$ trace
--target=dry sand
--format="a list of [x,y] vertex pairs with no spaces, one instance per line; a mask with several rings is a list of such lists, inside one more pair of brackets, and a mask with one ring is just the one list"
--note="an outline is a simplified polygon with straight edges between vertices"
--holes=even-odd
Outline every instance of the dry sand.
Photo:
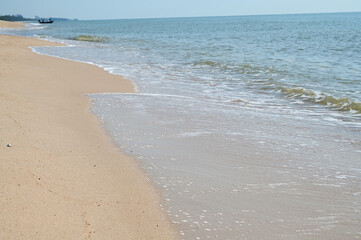
[[21,28],[25,26],[26,25],[22,22],[14,22],[4,21],[0,20],[0,28]]
[[0,221],[0,239],[104,239],[176,239],[173,228],[159,206],[160,202],[157,193],[133,159],[117,151],[102,128],[97,118],[89,112],[90,103],[85,94],[99,92],[133,92],[133,86],[130,81],[118,76],[112,75],[95,66],[34,54],[28,46],[53,45],[57,44],[28,38],[0,35]]

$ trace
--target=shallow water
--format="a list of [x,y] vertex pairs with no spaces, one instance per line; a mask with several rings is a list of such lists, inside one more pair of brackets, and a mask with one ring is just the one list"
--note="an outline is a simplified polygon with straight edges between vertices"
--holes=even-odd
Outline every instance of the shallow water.
[[162,205],[178,228],[183,239],[361,239],[361,183],[361,61],[359,57],[361,46],[361,13],[325,14],[159,19],[58,22],[46,27],[35,24],[28,25],[28,30],[11,32],[66,43],[69,47],[53,48],[33,48],[34,52],[95,64],[112,73],[125,76],[137,85],[137,94],[94,94],[89,96],[93,103],[93,112],[99,116],[113,140],[121,150],[135,157],[161,192],[164,201]]
[[105,126],[122,150],[134,155],[161,190],[164,201],[164,207],[180,229],[184,239],[240,239],[279,239],[286,236],[293,239],[305,239],[305,234],[321,239],[358,238],[360,223],[360,197],[361,193],[360,180],[360,130],[348,132],[347,140],[341,135],[350,130],[346,127],[340,131],[334,127],[338,124],[331,121],[326,125],[321,121],[300,118],[296,119],[286,114],[257,112],[252,109],[244,109],[237,114],[232,107],[218,106],[216,113],[213,104],[195,100],[166,95],[132,94],[100,94],[91,96],[94,103],[94,111],[103,121]]

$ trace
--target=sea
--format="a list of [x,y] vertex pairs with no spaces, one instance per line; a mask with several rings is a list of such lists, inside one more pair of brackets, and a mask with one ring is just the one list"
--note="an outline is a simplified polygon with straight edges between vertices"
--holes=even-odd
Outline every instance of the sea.
[[361,13],[315,14],[178,18],[80,21],[56,21],[52,24],[27,23],[26,29],[16,30],[4,29],[0,33],[27,36],[66,44],[66,47],[32,47],[33,52],[96,65],[113,74],[120,75],[132,81],[136,89],[135,93],[107,93],[89,94],[92,104],[92,112],[98,116],[112,140],[120,150],[134,157],[155,187],[162,199],[161,207],[177,230],[180,239],[250,239],[254,240],[305,239],[361,239]]

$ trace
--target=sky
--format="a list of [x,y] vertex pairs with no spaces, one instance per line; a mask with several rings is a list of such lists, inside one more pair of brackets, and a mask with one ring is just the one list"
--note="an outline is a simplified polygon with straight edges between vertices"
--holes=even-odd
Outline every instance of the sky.
[[25,17],[33,18],[34,16],[47,17],[56,17],[75,18],[83,20],[98,19],[150,18],[179,17],[210,16],[250,15],[269,14],[281,14],[335,12],[361,12],[361,0],[55,0],[0,0],[0,15],[13,14],[21,14]]

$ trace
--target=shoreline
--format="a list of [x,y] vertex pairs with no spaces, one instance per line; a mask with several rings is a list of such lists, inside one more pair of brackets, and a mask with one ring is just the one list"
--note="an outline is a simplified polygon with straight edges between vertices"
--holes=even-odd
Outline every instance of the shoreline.
[[113,75],[96,66],[33,53],[29,47],[36,46],[60,46],[60,44],[24,37],[0,35],[1,54],[0,87],[0,110],[3,114],[0,118],[0,149],[2,153],[0,168],[1,177],[0,208],[3,213],[0,217],[0,224],[3,230],[0,235],[2,239],[89,239],[93,238],[110,239],[116,238],[129,239],[176,239],[175,230],[165,213],[160,209],[160,200],[155,188],[147,180],[145,174],[134,159],[118,151],[102,127],[98,118],[90,112],[91,101],[85,94],[108,92],[135,92],[130,81],[119,76]]
[[[122,239],[158,239],[162,233],[152,233],[152,219],[142,213],[155,210],[159,202],[145,209],[146,200],[140,203],[141,207],[135,205],[144,193],[132,179],[142,182],[130,170],[133,166],[141,171],[140,178],[148,179],[153,190],[160,198],[160,209],[179,239],[234,239],[277,240],[283,237],[302,240],[308,236],[321,239],[357,238],[359,234],[360,192],[360,121],[350,112],[342,112],[289,95],[273,90],[284,85],[292,88],[294,82],[304,82],[306,92],[314,86],[324,94],[334,74],[345,80],[357,69],[350,66],[350,73],[342,73],[342,67],[319,78],[318,74],[325,73],[322,67],[333,69],[331,62],[338,59],[337,55],[326,61],[310,65],[306,56],[300,56],[301,62],[286,64],[282,61],[270,67],[268,62],[274,55],[266,49],[246,40],[251,37],[256,43],[263,43],[263,33],[267,32],[272,39],[281,36],[283,40],[276,43],[276,47],[295,46],[284,30],[290,30],[292,37],[301,33],[306,35],[314,28],[306,23],[304,30],[291,33],[294,20],[281,18],[279,31],[268,30],[265,18],[249,24],[258,31],[243,34],[230,27],[244,22],[241,18],[219,21],[225,32],[213,36],[208,24],[196,18],[189,22],[195,29],[182,25],[182,20],[135,24],[120,21],[104,22],[79,22],[73,25],[62,24],[46,29],[29,26],[24,30],[4,30],[4,33],[26,35],[53,42],[67,43],[69,47],[44,48],[30,47],[31,51],[50,58],[15,57],[17,50],[26,44],[9,40],[0,54],[0,94],[2,109],[0,116],[0,156],[8,151],[8,158],[3,160],[0,166],[4,173],[13,172],[0,180],[0,209],[3,213],[1,201],[7,202],[7,216],[25,216],[27,229],[40,228],[34,223],[39,220],[71,217],[70,226],[82,222],[84,231],[80,234],[79,228],[71,228],[77,238],[105,239],[118,237]],[[83,31],[88,28],[92,36],[101,35],[109,39],[108,43],[73,42],[67,38]],[[245,53],[255,52],[260,54],[249,58],[234,49],[223,48],[222,37],[242,43]],[[358,92],[357,80],[350,85],[337,84],[329,87],[336,92],[345,90],[351,96]],[[128,89],[122,89],[124,83],[131,83],[113,75],[98,73],[83,65],[96,65],[109,73],[115,73],[133,80]],[[334,51],[316,49],[307,38],[305,43],[314,54],[329,54]],[[342,45],[342,34],[327,32],[336,39],[330,46]],[[334,22],[332,16],[314,21],[325,27]],[[68,228],[62,219],[54,228],[58,234]],[[52,215],[54,206],[62,206],[69,213]],[[215,51],[206,62],[197,50],[202,48],[207,53]],[[16,232],[16,225],[8,227],[0,215],[0,223],[5,230]],[[147,225],[148,235],[135,233],[140,225]],[[129,156],[129,163],[114,153],[114,149]],[[297,57],[298,53],[285,51],[285,59]],[[170,28],[159,35],[168,24],[177,24],[179,29]],[[148,23],[153,26],[152,31],[142,34]],[[105,229],[117,227],[119,222],[122,228],[108,233]],[[340,24],[351,23],[349,18],[341,18]],[[12,198],[25,198],[12,206]],[[144,91],[132,93],[137,84]],[[352,55],[345,63],[358,62]],[[31,181],[43,185],[38,187],[26,183]],[[54,57],[65,61],[49,63]],[[179,32],[183,33],[178,40],[173,38]],[[127,213],[122,212],[121,206],[130,209]],[[142,223],[134,219],[140,216],[144,218]],[[42,213],[35,212],[35,208],[46,211]],[[15,224],[23,226],[21,218]],[[38,194],[28,193],[27,187]],[[300,23],[310,22],[302,17]],[[255,64],[242,65],[249,60]],[[316,30],[321,36],[326,31]],[[197,39],[208,39],[200,44]],[[319,84],[313,81],[313,77],[320,80]],[[32,219],[28,216],[41,216]]]

